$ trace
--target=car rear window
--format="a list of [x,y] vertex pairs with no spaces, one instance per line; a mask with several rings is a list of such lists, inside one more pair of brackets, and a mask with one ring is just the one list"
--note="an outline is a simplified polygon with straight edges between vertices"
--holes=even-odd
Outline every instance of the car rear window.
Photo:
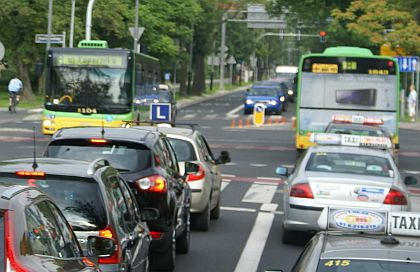
[[375,128],[365,127],[367,128],[359,127],[350,127],[336,126],[332,126],[328,128],[326,132],[340,134],[360,135],[365,136],[385,137],[389,137],[388,136],[384,131],[379,128]]
[[305,169],[308,171],[327,172],[337,173],[356,174],[372,176],[392,177],[394,175],[389,162],[386,158],[368,155],[347,153],[320,152],[316,152],[311,154]]
[[360,272],[364,271],[385,272],[411,272],[420,271],[420,264],[406,261],[395,261],[373,260],[363,259],[365,260],[351,259],[321,259],[318,265],[317,272]]
[[94,231],[104,229],[107,225],[107,216],[99,184],[91,179],[72,177],[50,177],[43,179],[8,177],[2,177],[2,183],[28,185],[37,187],[52,198],[56,204],[61,210],[72,227],[74,231]]
[[196,155],[194,151],[194,148],[190,142],[188,141],[178,139],[170,138],[170,142],[174,149],[177,157],[178,161],[193,161],[197,160]]
[[65,140],[52,142],[48,147],[45,155],[48,157],[77,160],[92,161],[98,158],[104,158],[108,160],[114,168],[116,168],[121,171],[140,171],[150,167],[151,163],[150,149],[148,149],[145,145],[121,141],[108,141],[105,143],[93,143],[88,139],[84,139],[82,140]]

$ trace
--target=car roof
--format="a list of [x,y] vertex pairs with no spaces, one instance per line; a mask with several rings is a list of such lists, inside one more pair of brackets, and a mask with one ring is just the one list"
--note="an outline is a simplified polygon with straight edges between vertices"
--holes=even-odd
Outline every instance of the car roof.
[[398,235],[392,236],[399,241],[399,243],[391,246],[381,242],[387,235],[375,235],[352,233],[330,232],[321,232],[320,235],[324,235],[323,246],[321,253],[320,258],[325,259],[343,258],[356,259],[368,259],[401,260],[420,261],[420,238],[416,237],[396,236]]
[[364,130],[379,130],[384,131],[384,128],[380,127],[381,126],[369,125],[360,124],[348,123],[339,123],[331,122],[330,125],[331,127],[346,128]]
[[190,138],[194,137],[192,136],[198,132],[198,131],[192,128],[182,127],[177,127],[157,126],[141,126],[140,128],[154,131],[158,130],[158,131],[163,133],[166,134],[174,134],[184,136]]
[[389,157],[389,151],[380,149],[364,147],[341,146],[336,145],[315,145],[317,146],[312,146],[308,148],[308,153],[327,152],[343,153],[368,155],[382,157]]
[[[92,174],[88,173],[89,166],[93,163],[91,162],[74,160],[51,158],[37,158],[36,161],[37,166],[35,171],[44,172],[51,175],[69,176],[84,177],[92,177]],[[32,158],[24,158],[22,159],[18,159],[2,161],[0,165],[0,173],[13,173],[19,171],[34,171],[33,165],[34,159]]]
[[153,145],[157,140],[159,136],[159,132],[150,130],[141,129],[141,127],[129,128],[103,127],[79,127],[75,128],[63,128],[58,131],[53,135],[52,140],[71,139],[102,138],[102,128],[104,132],[103,138],[111,140],[117,140],[128,141]]

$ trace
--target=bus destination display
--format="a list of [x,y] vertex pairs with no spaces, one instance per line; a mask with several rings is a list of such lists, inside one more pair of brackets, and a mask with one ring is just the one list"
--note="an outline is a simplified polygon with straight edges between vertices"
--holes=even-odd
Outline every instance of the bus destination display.
[[58,54],[54,59],[54,64],[57,66],[99,66],[103,67],[122,68],[126,67],[125,59],[124,56],[118,55],[93,55],[71,54]]

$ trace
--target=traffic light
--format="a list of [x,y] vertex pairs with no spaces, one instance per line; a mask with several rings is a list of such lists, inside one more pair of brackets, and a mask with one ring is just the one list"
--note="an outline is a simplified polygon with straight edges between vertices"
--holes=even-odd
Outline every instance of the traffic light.
[[324,31],[320,31],[319,33],[320,41],[321,43],[325,43],[326,41],[326,37],[327,33]]

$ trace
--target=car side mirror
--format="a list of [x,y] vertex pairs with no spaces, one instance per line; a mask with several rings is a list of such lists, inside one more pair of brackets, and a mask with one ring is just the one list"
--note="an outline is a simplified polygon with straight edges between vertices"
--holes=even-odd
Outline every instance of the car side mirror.
[[157,220],[159,217],[159,210],[158,210],[154,208],[143,208],[141,211],[141,219],[142,221]]
[[113,255],[115,251],[116,247],[116,244],[114,240],[110,238],[101,237],[97,236],[89,236],[87,240],[87,250],[88,256],[93,257],[109,257]]
[[407,176],[406,178],[405,176],[404,183],[406,185],[413,185],[417,184],[418,181],[417,180],[414,176]]
[[223,164],[231,162],[231,160],[230,155],[228,151],[221,151],[219,158],[215,160],[216,164]]
[[189,162],[185,162],[185,175],[187,175],[191,173],[197,173],[199,170],[199,165],[197,163]]
[[281,167],[277,167],[275,171],[276,174],[282,176],[289,176],[288,168],[287,167],[279,166]]

